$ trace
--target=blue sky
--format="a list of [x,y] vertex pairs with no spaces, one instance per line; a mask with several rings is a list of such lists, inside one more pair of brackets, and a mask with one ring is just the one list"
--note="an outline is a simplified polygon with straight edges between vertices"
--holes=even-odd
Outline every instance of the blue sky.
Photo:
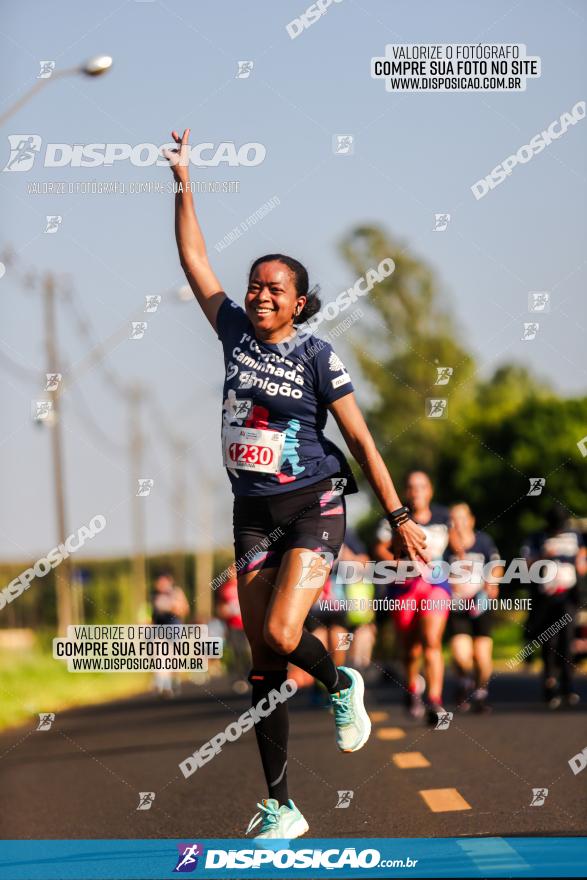
[[[580,122],[479,202],[469,190],[472,184],[585,97],[585,6],[579,2],[396,2],[343,0],[292,41],[285,26],[306,8],[302,2],[123,2],[37,4],[25,1],[5,13],[0,35],[3,109],[36,82],[40,60],[56,60],[59,70],[101,52],[114,56],[114,67],[96,80],[78,76],[52,82],[9,120],[0,134],[3,167],[8,157],[8,134],[37,133],[45,143],[167,143],[171,129],[192,128],[192,142],[262,142],[268,154],[257,167],[200,169],[195,179],[240,181],[239,194],[203,194],[196,201],[213,264],[228,294],[241,301],[248,267],[259,254],[280,250],[302,259],[329,299],[355,279],[336,251],[340,239],[357,224],[377,223],[433,267],[484,374],[508,359],[526,363],[564,394],[585,393],[587,374],[584,357],[585,121]],[[48,433],[30,422],[30,408],[45,369],[42,299],[19,282],[26,270],[51,271],[70,277],[74,305],[59,302],[58,337],[66,364],[77,365],[94,343],[111,337],[142,308],[147,293],[164,297],[142,341],[123,339],[110,352],[107,363],[124,382],[141,381],[166,417],[166,429],[184,437],[189,446],[184,478],[188,508],[181,528],[173,495],[177,466],[150,410],[145,411],[146,475],[156,481],[146,509],[148,550],[201,545],[206,536],[200,500],[203,473],[212,481],[211,531],[218,545],[230,542],[230,491],[222,469],[218,438],[222,364],[220,347],[194,303],[180,304],[171,292],[184,282],[175,251],[172,195],[158,193],[114,195],[30,195],[30,182],[167,182],[167,168],[137,168],[124,161],[109,168],[41,168],[1,175],[2,241],[14,247],[19,260],[2,278],[0,350],[32,376],[2,362],[3,501],[0,516],[0,556],[11,559],[44,552],[56,543]],[[128,411],[102,370],[94,368],[63,396],[68,520],[71,531],[103,512],[109,524],[91,546],[96,553],[125,552],[130,548],[130,480],[125,453]],[[542,59],[542,76],[520,93],[386,93],[383,82],[370,78],[370,59],[391,43],[521,42]],[[533,343],[520,341],[529,290],[551,290],[552,308]],[[281,204],[219,255],[212,245],[274,195]],[[341,158],[331,151],[334,134],[353,134],[355,154]],[[432,232],[435,212],[451,212],[450,227],[442,234]],[[63,216],[57,235],[44,234],[46,215]],[[249,79],[234,78],[240,60],[255,62]],[[356,514],[365,500],[356,498],[349,509]],[[336,347],[348,358],[347,339]]]

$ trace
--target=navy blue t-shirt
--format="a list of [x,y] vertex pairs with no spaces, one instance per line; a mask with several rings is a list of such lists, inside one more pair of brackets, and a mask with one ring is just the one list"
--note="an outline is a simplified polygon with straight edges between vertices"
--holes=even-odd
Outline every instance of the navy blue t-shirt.
[[530,560],[548,560],[556,563],[556,574],[546,582],[537,585],[538,592],[549,596],[559,596],[567,592],[578,600],[578,595],[576,562],[577,556],[584,543],[581,533],[569,528],[553,534],[542,532],[531,535],[521,550],[523,556]]
[[[434,504],[430,504],[431,517],[427,523],[423,524],[413,516],[414,520],[424,533],[426,537],[426,546],[431,558],[431,563],[442,560],[448,542],[450,518],[448,508]],[[379,522],[376,532],[377,541],[390,544],[393,537],[393,530],[388,520],[384,518]],[[391,584],[387,591],[387,595],[392,598],[398,597],[409,590],[413,582],[414,578],[407,578],[405,584]],[[450,587],[447,581],[434,584],[450,594]]]
[[221,305],[217,315],[217,335],[223,347],[226,372],[223,390],[222,432],[223,458],[235,495],[244,496],[268,495],[292,491],[331,477],[340,477],[344,480],[339,489],[344,495],[359,491],[344,455],[323,433],[328,414],[328,405],[354,390],[349,374],[329,343],[312,335],[284,355],[278,345],[257,339],[252,324],[242,308],[228,298]]
[[[427,548],[431,555],[431,561],[441,560],[448,543],[450,516],[448,509],[442,505],[430,504],[431,518],[425,525],[413,517],[414,521],[418,524],[426,536]],[[383,518],[379,523],[376,532],[377,541],[390,544],[393,536],[392,527],[387,519]]]
[[[473,617],[477,617],[488,609],[489,603],[484,583],[481,577],[482,571],[475,571],[474,564],[483,568],[487,563],[499,560],[500,556],[492,537],[483,531],[474,531],[474,543],[464,551],[464,555],[462,559],[448,546],[443,557],[450,564],[461,562],[460,570],[465,581],[464,583],[452,583],[452,590],[455,606],[453,610],[457,613],[463,613]],[[466,604],[464,609],[458,609],[458,599],[464,600]],[[470,567],[470,575],[465,574]],[[474,598],[474,608],[471,602]]]

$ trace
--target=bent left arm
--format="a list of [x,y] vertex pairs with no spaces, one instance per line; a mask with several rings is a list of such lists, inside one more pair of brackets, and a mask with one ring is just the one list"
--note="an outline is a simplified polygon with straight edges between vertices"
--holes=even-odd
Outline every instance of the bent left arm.
[[[354,393],[350,393],[330,404],[329,408],[337,422],[349,450],[363,471],[386,514],[398,509],[402,504],[390,474],[378,450],[356,401]],[[411,559],[419,558],[425,562],[429,561],[425,552],[426,537],[414,521],[410,520],[397,528],[403,543]]]

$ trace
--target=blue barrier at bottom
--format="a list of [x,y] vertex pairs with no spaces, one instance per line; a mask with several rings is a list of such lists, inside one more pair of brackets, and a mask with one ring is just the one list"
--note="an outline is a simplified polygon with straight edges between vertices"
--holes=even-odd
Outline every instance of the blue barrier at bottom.
[[275,878],[341,878],[352,877],[373,878],[410,877],[415,878],[586,877],[587,837],[460,838],[415,838],[299,839],[292,841],[259,841],[239,839],[148,840],[18,840],[0,841],[0,876],[5,880],[152,880],[190,874],[194,877],[232,880],[236,877]]

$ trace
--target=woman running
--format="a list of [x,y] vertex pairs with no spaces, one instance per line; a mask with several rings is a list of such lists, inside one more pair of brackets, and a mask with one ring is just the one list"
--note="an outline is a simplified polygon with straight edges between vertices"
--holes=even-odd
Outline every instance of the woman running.
[[503,567],[495,565],[490,566],[491,578],[484,582],[476,570],[500,559],[499,553],[491,536],[487,532],[475,530],[475,518],[468,504],[462,501],[450,507],[451,524],[449,531],[449,544],[443,557],[451,565],[459,561],[459,576],[454,578],[449,575],[453,601],[448,620],[448,630],[452,655],[458,678],[456,698],[456,710],[463,713],[472,709],[479,714],[492,711],[488,701],[488,690],[492,672],[492,654],[493,648],[492,629],[495,616],[488,601],[498,599],[500,579],[503,575]]
[[276,253],[259,258],[251,265],[244,309],[227,297],[208,261],[204,239],[196,216],[189,181],[189,128],[181,136],[171,133],[179,148],[165,151],[176,181],[175,228],[180,261],[195,297],[223,346],[226,373],[223,392],[222,431],[223,456],[235,497],[233,521],[240,607],[252,654],[252,704],[273,707],[254,727],[268,791],[247,831],[261,824],[257,837],[291,839],[306,833],[308,824],[289,796],[287,775],[288,705],[271,697],[286,682],[288,661],[316,677],[329,692],[333,708],[337,747],[344,752],[358,751],[370,735],[370,720],[363,703],[363,678],[352,668],[336,667],[328,651],[302,624],[321,590],[342,543],[345,530],[345,494],[358,490],[344,456],[323,434],[328,412],[332,412],[348,445],[413,559],[424,558],[425,537],[403,506],[356,403],[350,377],[329,344],[312,336],[292,346],[297,327],[321,308],[316,289],[309,290],[307,270],[296,260]]
[[[433,583],[421,576],[407,577],[404,585],[394,584],[389,592],[391,597],[401,603],[392,613],[402,648],[406,677],[405,705],[410,715],[418,720],[426,715],[428,724],[435,725],[445,711],[442,705],[444,666],[442,651],[442,640],[449,612],[451,589],[448,582]],[[425,533],[430,563],[441,561],[449,540],[449,510],[433,503],[434,489],[428,473],[414,469],[406,477],[405,494],[411,516]],[[375,554],[378,559],[395,559],[401,556],[393,546],[394,530],[388,518],[379,524],[376,536]],[[427,709],[421,697],[419,673],[422,657],[427,688]]]

